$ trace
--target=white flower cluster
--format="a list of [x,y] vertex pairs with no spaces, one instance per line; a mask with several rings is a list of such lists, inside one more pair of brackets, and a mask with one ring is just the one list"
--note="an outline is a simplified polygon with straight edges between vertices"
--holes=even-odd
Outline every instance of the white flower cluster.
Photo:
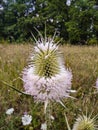
[[6,112],[7,115],[11,115],[14,111],[14,108],[9,108]]
[[47,125],[48,124],[45,123],[41,124],[41,130],[47,130]]
[[32,116],[30,115],[23,115],[22,118],[22,122],[24,126],[29,125],[30,124],[32,120]]

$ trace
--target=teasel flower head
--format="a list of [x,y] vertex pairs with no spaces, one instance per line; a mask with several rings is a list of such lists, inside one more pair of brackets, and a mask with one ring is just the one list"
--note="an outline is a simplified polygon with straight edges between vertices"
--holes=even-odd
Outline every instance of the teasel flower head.
[[30,62],[27,68],[24,69],[23,74],[24,87],[26,92],[27,93],[33,96],[36,101],[40,101],[43,102],[49,99],[53,101],[53,100],[58,101],[63,98],[68,97],[71,90],[71,85],[72,75],[71,71],[66,68],[65,67],[63,60],[62,54],[61,53],[58,49],[58,45],[56,44],[55,43],[53,39],[49,39],[47,38],[43,39],[41,36],[41,40],[36,41],[36,43],[34,47],[34,51],[32,52]]
[[83,116],[80,115],[76,120],[75,124],[73,125],[73,129],[71,130],[97,130],[98,128],[96,124],[96,117],[98,116],[96,116],[92,118],[90,117],[92,116],[87,117],[87,115],[81,115]]

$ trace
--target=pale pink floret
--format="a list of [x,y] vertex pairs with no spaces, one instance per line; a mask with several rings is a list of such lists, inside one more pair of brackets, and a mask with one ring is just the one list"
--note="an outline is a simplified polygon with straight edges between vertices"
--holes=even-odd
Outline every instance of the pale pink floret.
[[96,85],[97,91],[98,89],[98,79],[97,77]]
[[69,97],[69,93],[71,89],[71,84],[72,74],[69,70],[65,69],[62,65],[61,68],[61,70],[59,74],[54,76],[50,78],[45,79],[44,77],[40,77],[34,74],[34,69],[31,65],[30,67],[25,69],[23,72],[23,76],[24,86],[26,93],[30,94],[30,95],[34,96],[35,100],[40,101],[45,101],[46,99],[55,100],[57,101],[61,99],[61,98],[68,97]]
[[49,42],[44,43],[46,44],[40,42],[40,44],[36,44],[38,45],[34,47],[35,51],[35,52],[39,52],[41,50],[37,49],[39,48],[44,51],[46,51],[48,48],[48,46],[50,50],[55,50],[53,49],[57,50],[58,48],[58,46],[50,42],[53,42],[51,41]]

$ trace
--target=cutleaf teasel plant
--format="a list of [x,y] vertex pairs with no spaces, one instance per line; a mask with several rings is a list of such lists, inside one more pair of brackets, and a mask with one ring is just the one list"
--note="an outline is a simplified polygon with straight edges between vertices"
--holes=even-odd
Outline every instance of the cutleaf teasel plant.
[[[38,41],[35,37],[32,33],[31,33],[35,41],[33,52],[31,53],[30,60],[27,67],[24,68],[22,72],[22,77],[23,85],[25,92],[23,92],[15,88],[14,86],[10,85],[3,81],[1,82],[16,91],[27,96],[33,96],[35,102],[38,103],[40,102],[44,104],[44,108],[45,122],[42,123],[41,128],[43,130],[51,130],[52,126],[52,123],[55,118],[52,115],[52,108],[51,104],[52,102],[56,102],[60,103],[65,109],[65,106],[63,102],[62,101],[63,99],[71,97],[70,94],[72,92],[76,92],[73,90],[71,90],[72,80],[72,74],[71,70],[66,68],[64,62],[62,53],[59,50],[58,41],[56,44],[54,39],[56,34],[55,32],[53,38],[47,38],[46,35],[46,29],[45,32],[45,39],[40,32],[36,29],[40,36],[40,38]],[[23,117],[22,118],[22,122],[24,126],[26,126],[32,123],[32,117],[27,115]]]
[[34,36],[33,34],[32,34],[36,42],[35,41],[34,51],[32,52],[29,65],[23,70],[23,79],[25,92],[30,95],[34,97],[35,102],[43,102],[44,104],[45,123],[45,127],[44,130],[48,130],[51,129],[51,102],[58,102],[62,104],[64,107],[64,105],[61,100],[62,99],[70,97],[70,92],[74,92],[71,90],[72,78],[72,72],[65,67],[63,59],[61,52],[59,52],[58,47],[58,43],[57,45],[54,41],[55,33],[54,36],[52,39],[46,37],[46,32],[45,34],[45,38],[43,38],[43,37],[38,30],[37,30],[41,37],[40,36],[40,40],[37,40]]

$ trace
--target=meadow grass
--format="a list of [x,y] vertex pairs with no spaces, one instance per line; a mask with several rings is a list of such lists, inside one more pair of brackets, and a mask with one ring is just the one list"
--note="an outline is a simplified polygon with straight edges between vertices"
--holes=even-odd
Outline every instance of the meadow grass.
[[[1,82],[4,81],[8,84],[13,86],[18,89],[22,91],[24,91],[22,82],[21,77],[22,70],[27,66],[28,62],[28,58],[30,54],[33,50],[33,46],[29,44],[24,44],[26,45],[0,45],[0,130],[23,130],[24,128],[21,122],[21,116],[25,113],[23,112],[27,112],[33,116],[33,122],[32,120],[33,130],[40,130],[41,123],[45,122],[44,121],[43,106],[43,104],[35,104],[32,97],[28,97],[24,95],[22,95],[10,88],[6,85]],[[71,69],[73,74],[72,89],[75,89],[77,92],[71,95],[76,98],[74,99],[69,98],[63,101],[66,107],[66,109],[65,109],[60,105],[57,103],[53,103],[53,115],[55,119],[53,123],[53,128],[50,130],[67,130],[67,129],[64,117],[64,113],[65,111],[68,118],[69,124],[72,126],[78,114],[85,113],[87,112],[88,114],[92,112],[93,115],[96,115],[98,112],[98,94],[96,93],[95,84],[96,80],[98,76],[98,46],[67,46],[61,46],[60,49],[63,52],[65,63],[68,69]],[[8,108],[12,107],[15,109],[14,114],[11,116],[6,115],[5,112]]]

